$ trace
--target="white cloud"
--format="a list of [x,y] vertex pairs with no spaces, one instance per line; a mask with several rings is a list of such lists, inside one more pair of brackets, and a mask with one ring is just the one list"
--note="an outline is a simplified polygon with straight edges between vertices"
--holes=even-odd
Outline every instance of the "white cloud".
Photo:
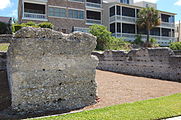
[[0,0],[0,10],[4,9],[10,6],[11,5],[11,1],[9,0]]
[[9,15],[11,17],[17,18],[18,14],[17,16],[18,13],[16,8],[14,11],[13,9]]
[[177,0],[179,1],[175,2],[174,6],[175,5],[181,6],[181,0]]
[[134,0],[134,2],[146,1],[147,2],[155,3],[159,0]]

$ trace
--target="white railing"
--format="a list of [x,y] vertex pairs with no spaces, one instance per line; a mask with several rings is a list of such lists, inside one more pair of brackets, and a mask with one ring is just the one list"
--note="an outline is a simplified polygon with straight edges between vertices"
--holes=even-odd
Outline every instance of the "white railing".
[[33,13],[29,13],[25,12],[24,14],[24,18],[28,18],[39,19],[46,19],[46,14],[41,14]]
[[[48,0],[35,0],[33,1],[40,2],[48,2]],[[32,0],[24,0],[24,2],[32,2]]]
[[88,19],[86,20],[86,24],[102,24],[101,20]]
[[175,27],[174,23],[163,22],[162,21],[160,26],[163,27],[174,28]]
[[[136,34],[124,33],[114,33],[111,35],[117,37],[121,37],[126,38],[124,39],[130,41],[135,40]],[[170,37],[158,36],[150,35],[150,38],[155,38],[158,42],[163,41],[164,41],[165,44],[167,41],[167,43],[176,41],[176,38],[174,37]],[[140,35],[142,36],[142,40],[145,41],[146,41],[147,37],[147,35]]]
[[127,22],[135,23],[136,22],[136,18],[134,17],[132,17],[122,16],[122,21]]
[[136,18],[135,17],[131,17],[118,15],[115,15],[109,18],[111,19],[108,21],[113,22],[125,22],[132,23],[136,23]]
[[74,32],[82,32],[89,33],[89,28],[78,27],[74,27]]
[[109,19],[110,22],[112,22],[116,21],[116,16],[111,16]]
[[95,3],[87,2],[86,3],[86,7],[97,8],[102,8],[102,4]]
[[81,2],[85,2],[85,0],[69,0],[67,1],[72,1]]

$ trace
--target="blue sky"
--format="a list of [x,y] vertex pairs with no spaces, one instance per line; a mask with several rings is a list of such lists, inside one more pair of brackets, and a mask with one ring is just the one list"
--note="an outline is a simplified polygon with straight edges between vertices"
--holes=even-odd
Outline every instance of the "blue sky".
[[[146,1],[153,2],[155,3],[156,1],[159,10],[170,12],[177,13],[176,17],[176,21],[177,21],[181,20],[181,0],[144,0]],[[0,0],[0,16],[4,16],[17,17],[17,12],[18,0]],[[136,2],[141,1],[143,0],[134,0]]]

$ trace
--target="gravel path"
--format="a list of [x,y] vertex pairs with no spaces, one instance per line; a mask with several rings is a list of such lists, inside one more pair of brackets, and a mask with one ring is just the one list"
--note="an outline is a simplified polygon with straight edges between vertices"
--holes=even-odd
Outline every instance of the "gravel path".
[[112,105],[125,103],[143,100],[159,97],[164,96],[166,96],[177,93],[181,93],[181,83],[174,82],[148,78],[132,76],[120,74],[115,73],[111,72],[97,70],[96,73],[96,79],[98,86],[98,92],[99,102],[96,104],[95,105],[84,108],[85,109],[89,109],[100,108],[108,106],[112,106]]

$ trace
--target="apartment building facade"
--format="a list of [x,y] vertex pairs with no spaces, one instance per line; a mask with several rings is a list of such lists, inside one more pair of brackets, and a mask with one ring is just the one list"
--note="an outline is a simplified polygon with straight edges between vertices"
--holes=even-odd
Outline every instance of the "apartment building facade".
[[33,21],[39,23],[39,22],[48,21],[55,25],[54,29],[58,31],[61,31],[65,33],[69,33],[73,31],[79,31],[86,32],[88,27],[91,25],[96,24],[102,24],[102,0],[19,0],[18,17],[19,23],[27,22],[29,21]]
[[[134,3],[133,0],[75,0],[19,0],[19,23],[30,21],[40,22],[44,21],[48,21],[54,24],[56,30],[61,31],[65,33],[69,33],[74,31],[78,31],[87,32],[90,25],[97,24],[101,24],[107,27],[110,32],[112,32],[112,35],[116,37],[124,37],[128,41],[134,41],[137,34],[141,34],[143,40],[146,40],[146,31],[140,28],[136,25],[137,15],[140,9],[144,7],[153,7],[157,10],[157,5],[153,3],[145,2],[140,2]],[[175,15],[176,14],[162,11],[159,11],[161,20],[162,21],[160,26],[158,26],[151,31],[151,37],[156,38],[158,42],[161,46],[168,46],[170,42],[176,41],[175,34]]]
[[176,25],[176,30],[175,34],[176,40],[177,42],[181,42],[181,21],[179,21]]
[[[105,4],[104,4],[103,8],[106,13],[103,13],[107,15],[103,15],[103,19],[107,19],[107,21],[103,21],[104,26],[108,26],[109,31],[113,33],[113,36],[118,37],[122,37],[126,39],[128,41],[134,41],[137,34],[141,35],[143,40],[146,40],[146,30],[141,28],[135,24],[138,16],[137,17],[139,10],[143,7],[154,7],[156,10],[157,8],[156,4],[152,3],[144,2],[140,2],[132,4],[124,4],[116,2],[109,2]],[[155,28],[151,30],[151,37],[156,39],[159,45],[160,44],[162,46],[167,46],[171,43],[170,42],[176,41],[175,34],[175,15],[176,14],[167,12],[161,11],[159,11],[160,16],[161,20],[161,25],[156,27]]]

